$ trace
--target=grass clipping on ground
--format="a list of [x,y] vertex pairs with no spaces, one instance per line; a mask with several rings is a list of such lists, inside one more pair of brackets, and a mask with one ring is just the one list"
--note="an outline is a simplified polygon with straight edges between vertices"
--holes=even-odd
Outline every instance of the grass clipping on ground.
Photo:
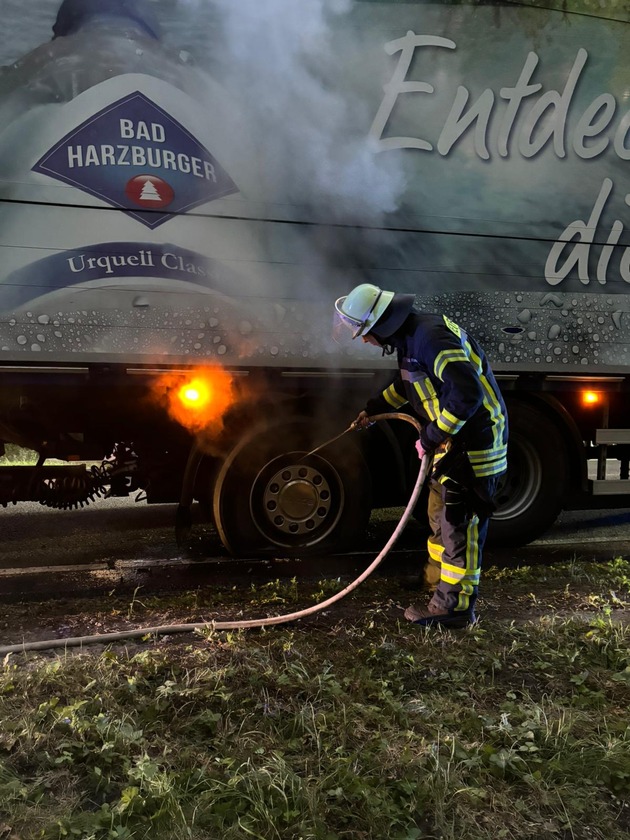
[[[479,625],[464,631],[426,631],[398,620],[401,591],[391,580],[370,580],[356,595],[353,611],[265,632],[207,632],[195,638],[149,639],[142,645],[59,654],[7,656],[0,677],[0,839],[34,838],[244,840],[368,838],[395,840],[483,838],[594,838],[627,840],[630,832],[630,659],[627,609],[630,598],[630,564],[617,559],[611,563],[486,572],[486,616]],[[278,581],[249,590],[247,606],[283,611],[306,594],[307,584]],[[547,605],[512,620],[515,605]],[[147,600],[133,610],[155,610],[158,605]]]

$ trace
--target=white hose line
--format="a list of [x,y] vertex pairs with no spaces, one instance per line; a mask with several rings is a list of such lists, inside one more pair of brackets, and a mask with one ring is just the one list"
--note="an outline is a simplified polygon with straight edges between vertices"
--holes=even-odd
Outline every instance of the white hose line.
[[[344,589],[322,602],[302,610],[288,614],[260,619],[233,621],[214,621],[184,624],[163,625],[88,636],[36,641],[0,647],[0,656],[24,651],[43,650],[93,644],[106,644],[132,638],[139,638],[151,635],[167,635],[192,632],[200,630],[228,630],[258,628],[295,621],[323,610],[345,597],[370,576],[389,552],[399,537],[413,512],[430,468],[431,458],[426,455],[422,461],[420,470],[413,490],[404,512],[396,528],[383,548],[375,559],[363,573]],[[399,419],[412,423],[418,430],[422,427],[417,419],[405,414],[388,413],[372,416],[371,421]]]

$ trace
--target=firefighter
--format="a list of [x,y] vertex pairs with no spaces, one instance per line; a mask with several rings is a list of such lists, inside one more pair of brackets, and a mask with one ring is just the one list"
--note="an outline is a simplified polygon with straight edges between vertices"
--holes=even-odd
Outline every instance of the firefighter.
[[432,456],[428,508],[430,530],[425,579],[435,585],[427,606],[410,606],[405,612],[405,619],[424,626],[464,627],[476,621],[475,611],[483,549],[498,479],[506,470],[508,427],[506,409],[496,381],[483,350],[475,339],[445,315],[420,313],[413,308],[414,296],[383,290],[371,284],[361,284],[335,302],[339,321],[352,330],[352,336],[382,349],[384,354],[396,353],[399,369],[392,382],[382,393],[369,400],[354,422],[359,427],[367,426],[371,415],[400,409],[407,404],[424,424],[416,447],[419,457]]

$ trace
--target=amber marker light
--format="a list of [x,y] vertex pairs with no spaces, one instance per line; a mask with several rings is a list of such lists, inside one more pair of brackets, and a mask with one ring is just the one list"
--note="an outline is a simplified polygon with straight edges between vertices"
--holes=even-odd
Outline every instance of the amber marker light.
[[602,396],[601,393],[594,391],[587,390],[582,392],[582,401],[583,405],[588,406],[593,406],[601,404],[602,400]]

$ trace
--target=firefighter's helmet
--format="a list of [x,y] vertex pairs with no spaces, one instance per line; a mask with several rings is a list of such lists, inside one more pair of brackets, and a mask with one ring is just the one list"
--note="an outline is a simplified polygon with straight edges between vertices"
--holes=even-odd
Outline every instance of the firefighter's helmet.
[[362,284],[355,287],[347,296],[341,297],[335,302],[335,309],[342,322],[353,331],[352,338],[354,339],[370,332],[376,333],[378,338],[384,339],[390,337],[403,323],[413,308],[414,296],[383,290],[373,284]]

